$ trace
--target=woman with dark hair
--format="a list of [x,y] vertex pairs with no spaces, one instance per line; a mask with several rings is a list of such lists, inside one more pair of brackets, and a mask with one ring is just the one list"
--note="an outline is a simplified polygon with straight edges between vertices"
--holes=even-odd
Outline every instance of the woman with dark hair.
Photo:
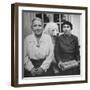
[[80,55],[79,48],[78,39],[75,35],[71,34],[72,29],[73,27],[71,23],[72,22],[65,21],[61,26],[61,28],[64,33],[64,34],[61,35],[57,37],[57,39],[55,45],[54,53],[56,61],[57,61],[57,65],[58,65],[60,71],[59,75],[76,75],[80,74],[80,66],[79,68],[80,64]]

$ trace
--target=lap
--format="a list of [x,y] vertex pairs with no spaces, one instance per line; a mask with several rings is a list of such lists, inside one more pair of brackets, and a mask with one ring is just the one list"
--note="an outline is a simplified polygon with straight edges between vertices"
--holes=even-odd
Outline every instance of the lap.
[[59,76],[66,75],[80,75],[80,67],[74,67],[76,68],[72,68],[64,71],[60,70],[59,69],[59,73],[56,75],[61,75]]
[[53,68],[52,64],[49,69],[45,72],[44,72],[40,75],[31,76],[33,75],[29,72],[31,71],[27,71],[25,68],[24,71],[24,77],[34,77],[47,76],[53,76],[54,74],[52,66]]

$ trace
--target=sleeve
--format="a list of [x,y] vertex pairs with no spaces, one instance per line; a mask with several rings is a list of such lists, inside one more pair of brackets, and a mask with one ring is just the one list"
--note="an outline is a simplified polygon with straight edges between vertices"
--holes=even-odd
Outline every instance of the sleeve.
[[59,37],[56,38],[56,39],[54,51],[54,56],[57,62],[57,63],[61,62],[61,56],[60,58],[61,55],[59,42]]
[[75,57],[77,61],[80,60],[80,53],[79,49],[80,47],[78,42],[78,38],[76,38],[75,49]]
[[48,39],[47,43],[50,43],[48,44],[49,48],[49,52],[48,55],[43,63],[42,63],[41,67],[46,73],[47,69],[49,69],[50,66],[52,62],[53,58],[53,44],[51,39],[52,38]]
[[27,41],[28,43],[27,37],[24,41],[24,68],[29,71],[32,71],[30,70],[34,67],[32,63],[28,57],[27,46],[28,48],[28,45]]

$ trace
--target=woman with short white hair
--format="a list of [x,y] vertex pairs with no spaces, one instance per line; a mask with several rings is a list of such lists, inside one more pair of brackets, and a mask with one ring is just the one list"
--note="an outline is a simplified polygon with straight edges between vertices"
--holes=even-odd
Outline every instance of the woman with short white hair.
[[41,19],[39,18],[34,18],[32,21],[32,27],[31,25],[33,33],[32,34],[27,36],[24,41],[24,66],[25,70],[24,71],[24,75],[25,77],[36,76],[45,76],[50,75],[48,76],[52,75],[52,69],[50,69],[52,61],[53,51],[53,46],[51,38],[49,35],[43,33],[43,23]]

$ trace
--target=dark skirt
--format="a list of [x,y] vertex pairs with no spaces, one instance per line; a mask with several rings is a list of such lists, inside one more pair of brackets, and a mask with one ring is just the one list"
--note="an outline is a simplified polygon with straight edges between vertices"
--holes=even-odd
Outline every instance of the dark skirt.
[[59,70],[59,73],[55,75],[60,76],[73,75],[80,75],[80,66],[77,67],[75,67],[65,70],[66,71]]
[[[45,72],[44,71],[42,75],[32,76],[33,75],[29,72],[31,71],[29,71],[24,68],[24,77],[35,77],[48,76],[53,76],[54,75],[53,68],[52,69],[53,65],[51,64],[49,69]],[[30,59],[35,68],[39,68],[41,66],[45,59],[36,60],[32,59]]]

